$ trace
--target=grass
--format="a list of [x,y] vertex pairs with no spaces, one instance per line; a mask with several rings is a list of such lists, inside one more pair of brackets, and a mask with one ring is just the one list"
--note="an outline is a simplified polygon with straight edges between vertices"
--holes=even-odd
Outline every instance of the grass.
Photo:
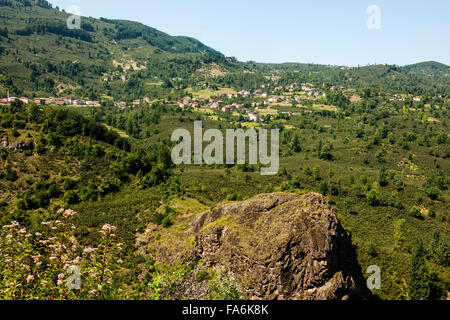
[[224,94],[228,94],[231,93],[236,95],[237,91],[231,88],[219,88],[217,91],[209,89],[195,90],[191,88],[188,88],[187,91],[188,92],[192,94],[194,98],[203,99],[209,99],[213,97],[214,96],[218,96]]

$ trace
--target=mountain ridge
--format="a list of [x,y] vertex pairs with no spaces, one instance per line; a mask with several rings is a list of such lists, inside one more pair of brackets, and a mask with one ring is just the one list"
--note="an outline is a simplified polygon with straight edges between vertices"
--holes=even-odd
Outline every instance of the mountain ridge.
[[[187,94],[183,90],[189,87],[218,87],[226,85],[241,90],[245,82],[245,89],[258,89],[268,75],[278,76],[280,71],[286,82],[313,82],[317,85],[324,83],[361,89],[372,87],[382,90],[412,93],[419,95],[426,89],[442,92],[450,91],[450,76],[449,67],[442,63],[431,61],[401,67],[394,65],[374,65],[352,68],[318,64],[296,63],[269,64],[237,61],[191,37],[173,36],[139,22],[117,19],[82,17],[81,30],[71,30],[66,27],[66,21],[70,14],[55,9],[47,1],[11,0],[1,0],[0,5],[3,9],[0,18],[3,26],[0,30],[0,95],[5,96],[9,90],[14,96],[88,96],[94,100],[131,100],[149,96],[155,98],[166,96],[173,87],[180,89],[174,94],[177,98]],[[163,87],[147,83],[164,83]],[[207,72],[212,68],[219,72]]]

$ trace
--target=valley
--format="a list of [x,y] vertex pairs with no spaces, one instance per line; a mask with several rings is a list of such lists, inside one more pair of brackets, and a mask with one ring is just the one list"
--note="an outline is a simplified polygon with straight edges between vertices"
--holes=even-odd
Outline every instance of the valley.
[[[271,64],[237,61],[191,38],[175,37],[133,21],[83,18],[82,29],[67,33],[63,25],[69,14],[53,8],[46,1],[0,0],[0,202],[0,224],[4,226],[0,246],[0,293],[10,299],[226,299],[372,299],[395,300],[421,299],[440,300],[449,299],[450,194],[449,189],[450,156],[449,126],[450,98],[450,66],[433,61],[406,66],[380,65],[353,67],[293,63]],[[279,131],[279,169],[273,176],[261,175],[262,163],[223,162],[174,165],[170,154],[178,142],[171,139],[175,129],[190,133],[194,151],[195,123],[200,122],[204,131],[215,128],[226,137],[226,130]],[[80,265],[93,274],[101,274],[102,291],[94,281],[78,292],[67,291],[58,281],[58,274],[64,274],[64,266],[51,263],[55,254],[39,238],[49,221],[63,221],[53,244],[75,249],[58,255],[68,266],[80,256]],[[367,292],[365,285],[370,265],[382,269],[382,287]],[[106,254],[98,244],[111,249],[111,265],[91,266],[84,255]],[[37,266],[28,252],[44,258]],[[29,238],[21,230],[13,221],[25,228]],[[415,275],[416,267],[427,272]],[[42,280],[55,285],[41,286]],[[426,290],[413,290],[418,284]],[[252,152],[246,149],[246,161]]]

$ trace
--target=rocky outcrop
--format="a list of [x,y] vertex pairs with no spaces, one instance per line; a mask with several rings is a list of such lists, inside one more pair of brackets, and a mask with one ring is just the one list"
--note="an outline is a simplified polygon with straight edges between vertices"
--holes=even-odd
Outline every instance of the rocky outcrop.
[[[212,268],[218,270],[225,270],[234,277],[244,297],[251,299],[286,299],[319,300],[365,299],[370,295],[357,262],[350,237],[338,220],[336,209],[332,207],[324,196],[316,194],[302,195],[277,193],[258,196],[243,202],[221,204],[209,211],[198,215],[189,223],[189,229],[185,230],[185,239],[195,236],[195,240],[191,240],[193,248],[186,250],[180,249],[181,240],[171,249],[161,242],[155,252],[168,263],[178,260],[200,260],[205,268]],[[194,299],[199,297],[186,292],[184,296]]]

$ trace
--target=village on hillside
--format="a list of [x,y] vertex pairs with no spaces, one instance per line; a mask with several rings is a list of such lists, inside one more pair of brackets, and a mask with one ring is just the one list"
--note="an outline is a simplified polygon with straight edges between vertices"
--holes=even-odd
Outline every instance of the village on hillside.
[[[348,97],[353,102],[361,100],[354,89],[347,89],[342,86],[338,87],[334,85],[328,88],[317,89],[313,85],[305,83],[300,84],[294,83],[287,86],[279,86],[275,83],[260,86],[262,87],[253,91],[243,90],[237,92],[231,89],[227,93],[226,88],[221,88],[220,92],[216,94],[212,89],[209,97],[195,97],[195,95],[186,96],[182,99],[175,102],[180,109],[185,110],[195,109],[206,110],[210,112],[220,112],[232,114],[241,117],[242,122],[254,122],[256,123],[265,122],[263,114],[269,117],[275,114],[286,114],[290,116],[297,114],[292,111],[278,111],[279,107],[295,107],[306,104],[324,106],[327,102],[327,94],[340,93]],[[90,100],[86,98],[77,98],[55,97],[43,98],[11,97],[8,91],[7,98],[0,98],[0,105],[9,105],[12,101],[19,100],[24,104],[28,104],[33,103],[40,106],[72,106],[101,107],[102,103],[96,100]],[[113,106],[120,108],[136,107],[145,104],[150,105],[154,102],[148,96],[128,102],[125,101],[113,102]],[[395,94],[384,94],[383,97],[386,101],[392,102],[397,101],[401,102],[406,100],[405,95]],[[409,98],[416,102],[421,102],[421,97],[415,96]],[[165,100],[164,104],[173,104],[174,102]]]

